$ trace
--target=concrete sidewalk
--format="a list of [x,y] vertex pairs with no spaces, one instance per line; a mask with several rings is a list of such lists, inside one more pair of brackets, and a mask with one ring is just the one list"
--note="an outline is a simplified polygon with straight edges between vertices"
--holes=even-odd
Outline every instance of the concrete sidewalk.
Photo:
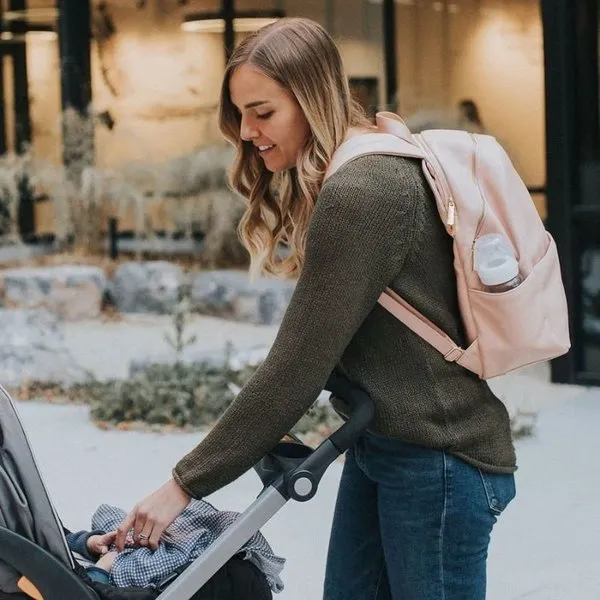
[[[598,600],[600,587],[600,520],[597,515],[597,499],[600,495],[600,470],[597,465],[600,454],[600,390],[588,390],[570,400],[552,403],[540,414],[534,437],[516,442],[520,468],[517,474],[518,497],[501,518],[494,533],[490,555],[488,600]],[[86,407],[20,403],[18,407],[56,508],[69,528],[87,528],[92,513],[102,501],[128,508],[165,481],[176,461],[200,440],[199,434],[158,434],[99,430],[88,421]],[[320,598],[329,529],[342,465],[334,464],[327,473],[315,498],[307,504],[288,503],[263,530],[275,551],[289,560],[282,575],[287,589],[278,597],[282,600],[316,600]],[[210,500],[221,509],[243,510],[259,492],[260,484],[254,472],[249,472],[236,482],[213,495]]]
[[490,555],[490,600],[598,600],[600,596],[600,519],[598,515],[598,499],[600,495],[600,389],[589,389],[572,400],[554,405],[541,412],[534,436],[517,442],[519,469],[517,473],[517,498],[500,519],[493,540]]

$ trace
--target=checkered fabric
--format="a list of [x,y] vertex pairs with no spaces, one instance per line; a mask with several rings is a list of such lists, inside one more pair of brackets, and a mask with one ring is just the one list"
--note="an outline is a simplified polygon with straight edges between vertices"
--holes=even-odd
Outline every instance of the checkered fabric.
[[[179,517],[166,530],[156,551],[143,547],[126,549],[116,557],[111,575],[111,582],[120,587],[156,587],[165,578],[181,567],[189,564],[204,552],[219,536],[222,532],[234,523],[239,513],[226,511],[219,511],[207,502],[200,500],[191,500]],[[286,560],[275,555],[265,538],[258,532],[244,545],[239,554],[251,562],[264,573],[272,590],[278,593],[284,588],[279,575]],[[126,517],[126,511],[117,507],[104,504],[97,509],[92,518],[92,530],[114,531]]]

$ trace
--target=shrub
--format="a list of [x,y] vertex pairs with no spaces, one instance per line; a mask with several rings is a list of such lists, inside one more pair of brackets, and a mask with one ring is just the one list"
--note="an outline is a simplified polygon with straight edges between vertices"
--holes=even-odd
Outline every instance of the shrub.
[[233,371],[224,365],[219,367],[205,362],[188,365],[181,364],[167,365],[149,365],[127,380],[92,381],[75,386],[71,391],[71,396],[84,401],[90,405],[90,414],[93,420],[114,425],[135,422],[142,422],[152,425],[167,425],[192,428],[203,427],[212,424],[234,399],[234,386],[241,386],[249,377],[254,369],[247,368],[240,371]]
[[[110,426],[121,427],[143,423],[153,428],[166,426],[188,429],[204,428],[212,425],[233,401],[237,392],[253,374],[257,367],[248,365],[240,370],[232,370],[225,362],[221,366],[207,363],[159,365],[149,365],[127,380],[92,381],[74,386],[69,393],[72,399],[82,401],[90,406],[90,416],[97,423]],[[327,435],[341,425],[341,420],[328,404],[316,403],[294,427],[291,432],[297,435],[316,433]]]

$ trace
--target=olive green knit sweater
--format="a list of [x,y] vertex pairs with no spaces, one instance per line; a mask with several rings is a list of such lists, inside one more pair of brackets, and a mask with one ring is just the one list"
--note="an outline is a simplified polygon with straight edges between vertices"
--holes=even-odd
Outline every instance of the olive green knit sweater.
[[[307,239],[305,264],[275,341],[265,361],[204,440],[177,464],[173,473],[177,482],[193,496],[203,497],[229,483],[253,466],[303,415],[318,396],[335,365],[371,395],[377,408],[372,431],[408,442],[446,450],[485,470],[510,473],[516,469],[508,413],[483,380],[456,364],[450,362],[375,302],[388,285],[462,345],[464,341],[457,303],[451,241],[442,224],[432,195],[417,161],[390,156],[376,155],[358,158],[344,166],[323,184],[311,221]],[[336,400],[333,404],[343,413],[344,405]]]

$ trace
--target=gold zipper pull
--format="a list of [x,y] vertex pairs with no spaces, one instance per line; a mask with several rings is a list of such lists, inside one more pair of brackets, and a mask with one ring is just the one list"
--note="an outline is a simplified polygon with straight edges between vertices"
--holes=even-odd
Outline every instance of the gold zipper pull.
[[453,234],[455,227],[455,205],[453,200],[449,198],[448,205],[446,225]]

